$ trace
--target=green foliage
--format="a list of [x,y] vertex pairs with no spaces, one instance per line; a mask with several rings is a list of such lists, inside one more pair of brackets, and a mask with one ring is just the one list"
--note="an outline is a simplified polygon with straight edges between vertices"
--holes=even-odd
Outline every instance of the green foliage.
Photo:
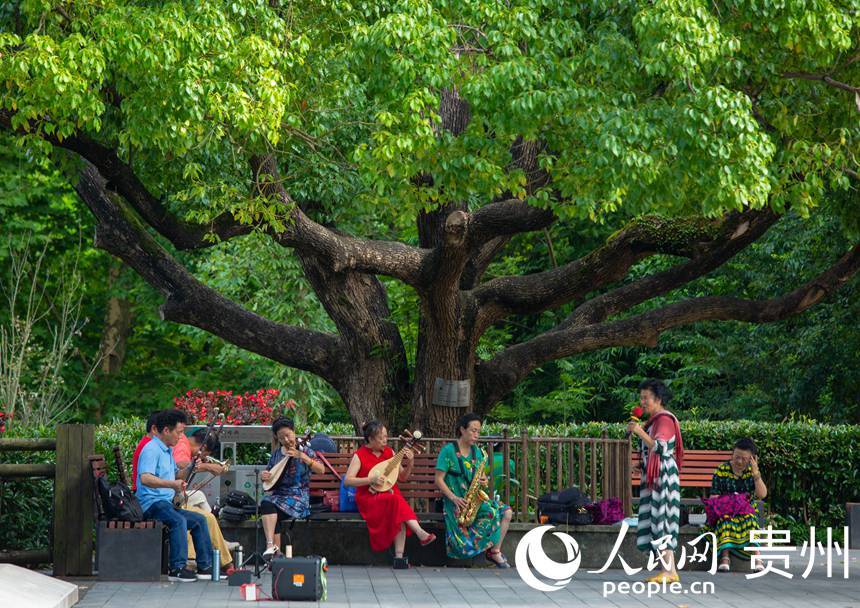
[[[859,19],[850,2],[769,2],[670,0],[654,3],[578,4],[540,0],[495,1],[399,0],[369,4],[362,2],[294,3],[287,9],[257,0],[144,5],[113,0],[105,3],[77,0],[67,7],[73,17],[68,21],[47,2],[23,2],[18,19],[0,14],[7,32],[0,37],[0,81],[5,83],[2,107],[14,111],[14,125],[62,138],[81,130],[117,147],[123,157],[132,158],[154,191],[169,193],[177,208],[197,219],[227,209],[244,221],[262,219],[280,230],[279,204],[248,197],[246,154],[268,149],[284,153],[294,177],[324,166],[352,176],[321,187],[330,194],[348,184],[337,202],[367,211],[370,207],[400,219],[440,202],[467,201],[478,206],[506,192],[525,197],[525,175],[509,168],[510,146],[519,136],[548,143],[540,162],[552,178],[552,185],[532,193],[534,201],[553,206],[561,216],[601,218],[615,210],[719,213],[746,205],[792,207],[804,213],[819,204],[828,187],[844,188],[858,134],[850,97],[834,87],[784,78],[785,72],[821,70],[850,82],[858,76],[857,62],[839,63],[855,42]],[[458,137],[439,133],[439,91],[454,86],[470,103],[471,122]],[[414,175],[433,175],[433,184],[415,184]],[[303,191],[309,184],[291,181],[291,187]]]
[[[842,528],[845,516],[845,503],[854,500],[860,492],[860,460],[856,448],[860,441],[860,426],[838,425],[833,426],[804,421],[775,424],[740,420],[722,422],[681,419],[681,427],[686,449],[730,450],[738,438],[751,436],[758,446],[760,467],[769,490],[767,501],[775,517],[775,525],[791,527],[793,541],[807,538],[809,526]],[[0,485],[0,529],[4,530],[4,549],[33,549],[48,547],[52,509],[51,480],[35,482],[7,480]],[[500,435],[505,429],[510,437],[518,436],[524,428],[530,437],[600,437],[605,432],[609,438],[622,438],[626,428],[625,424],[598,422],[520,427],[492,421],[484,426],[483,435]],[[142,435],[145,421],[139,417],[97,426],[95,438],[95,452],[107,455],[113,477],[112,446],[120,445],[129,472],[131,454]],[[4,461],[19,463],[54,462],[55,452],[19,452],[4,452]],[[13,422],[4,437],[54,437],[55,429],[46,427],[23,428]],[[268,447],[246,446],[239,454],[242,464],[257,464],[268,455]],[[313,431],[334,435],[353,435],[350,423],[313,424]]]
[[[665,333],[656,348],[614,348],[546,364],[523,381],[509,397],[495,407],[491,414],[497,419],[520,424],[594,420],[623,421],[637,398],[636,386],[643,379],[657,376],[667,381],[674,395],[672,409],[699,419],[747,418],[775,422],[800,414],[828,423],[860,423],[860,366],[860,337],[855,319],[860,318],[860,282],[855,277],[829,299],[801,315],[774,324],[703,323]],[[762,239],[715,272],[668,295],[656,298],[630,311],[634,315],[686,298],[714,295],[755,298],[772,298],[814,277],[850,248],[855,234],[845,230],[829,203],[817,216],[804,220],[792,214],[773,227]],[[537,316],[515,318],[492,329],[482,342],[478,353],[485,359],[510,342],[523,342],[559,324],[571,310],[569,306]],[[522,254],[510,264],[522,264],[527,272],[539,268],[547,257],[545,241],[531,234],[516,241],[514,250]],[[556,254],[568,258],[578,257],[601,237],[585,237],[573,244],[553,233]],[[635,266],[626,281],[632,281],[678,263],[673,259],[655,256]],[[509,268],[498,264],[490,269],[503,275]],[[791,277],[790,284],[774,277]]]
[[[735,442],[742,437],[751,437],[757,445],[760,468],[769,492],[766,500],[776,517],[775,525],[791,526],[794,541],[807,539],[809,526],[842,528],[845,521],[845,505],[860,496],[860,455],[855,447],[860,444],[860,425],[827,425],[806,421],[795,421],[783,423],[769,423],[744,420],[719,421],[691,420],[682,416],[680,420],[685,449],[710,450],[731,450]],[[622,438],[627,425],[618,423],[591,422],[579,424],[539,425],[524,427],[510,427],[501,422],[484,425],[483,434],[500,434],[503,428],[508,428],[509,436],[515,436],[525,428],[529,436],[599,437],[605,432],[609,438]]]
[[[839,82],[860,83],[856,44],[860,22],[854,1],[680,0],[569,3],[557,0],[406,0],[269,3],[261,0],[152,3],[80,0],[29,0],[0,6],[0,108],[14,113],[13,124],[30,132],[64,139],[77,131],[115,149],[168,209],[186,219],[204,223],[226,211],[242,222],[262,222],[282,231],[285,203],[252,195],[248,156],[273,151],[293,200],[318,204],[320,219],[354,235],[416,243],[415,211],[452,201],[478,207],[500,196],[520,196],[553,209],[562,221],[550,231],[560,262],[583,255],[635,216],[720,215],[729,210],[767,205],[794,213],[787,227],[721,272],[641,309],[681,297],[714,293],[750,296],[775,293],[787,277],[805,278],[844,251],[847,241],[839,226],[858,231],[860,215],[848,175],[855,170],[860,127],[852,94],[820,81],[786,78],[789,72],[826,73]],[[833,422],[860,421],[856,282],[800,319],[772,326],[710,325],[671,332],[654,351],[619,349],[548,364],[527,379],[493,414],[516,422],[622,418],[637,380],[655,374],[671,380],[681,409],[716,418],[746,415],[777,421],[793,410]],[[241,351],[195,329],[162,324],[155,312],[161,299],[127,270],[111,285],[108,257],[88,247],[83,253],[88,323],[74,373],[81,373],[97,353],[105,302],[113,294],[131,300],[133,323],[121,374],[97,378],[81,399],[80,420],[146,414],[189,388],[248,390],[273,385],[296,399],[311,420],[346,417],[340,399],[322,382]],[[267,239],[256,236],[177,256],[202,280],[260,315],[317,329],[333,328],[293,257]],[[13,245],[28,231],[51,241],[58,260],[82,234],[88,242],[93,222],[35,137],[0,136],[0,219]],[[513,320],[490,329],[478,347],[482,359],[557,324],[571,307]],[[519,236],[491,268],[488,277],[546,270],[550,260],[542,234]],[[417,297],[401,284],[386,280],[391,309],[411,359],[417,342]],[[511,145],[521,137],[546,143],[538,159],[551,184],[528,193],[524,172],[511,168]],[[457,137],[439,129],[440,90],[453,88],[469,102],[471,122]],[[630,278],[665,267],[666,258],[638,264]]]

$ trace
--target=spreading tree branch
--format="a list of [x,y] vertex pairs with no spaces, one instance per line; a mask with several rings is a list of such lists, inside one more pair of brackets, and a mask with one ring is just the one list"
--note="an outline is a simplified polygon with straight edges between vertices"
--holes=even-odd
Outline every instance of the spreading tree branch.
[[790,79],[799,79],[815,81],[820,81],[832,87],[854,93],[860,93],[860,87],[851,85],[846,83],[835,80],[826,74],[802,72],[786,72],[782,74],[783,78]]
[[560,306],[624,277],[634,263],[646,257],[659,253],[689,257],[694,257],[718,240],[728,238],[743,221],[742,217],[734,216],[722,223],[718,220],[695,218],[670,219],[648,216],[636,220],[608,240],[604,246],[579,259],[554,269],[523,276],[495,278],[475,289],[474,295],[481,309],[482,322],[487,326],[511,314],[532,314]]
[[240,347],[286,365],[314,373],[336,386],[341,376],[342,345],[337,336],[277,323],[250,312],[198,281],[152,238],[133,211],[123,200],[110,194],[105,187],[105,181],[94,166],[88,164],[83,168],[76,190],[97,220],[96,246],[107,251],[125,262],[167,299],[159,310],[163,319],[198,327]]
[[732,320],[756,323],[765,323],[779,321],[800,313],[817,303],[846,283],[860,268],[860,243],[858,243],[833,266],[795,290],[782,296],[764,300],[750,300],[728,297],[703,297],[686,300],[622,320],[598,324],[572,327],[564,330],[547,332],[529,341],[509,347],[488,361],[479,363],[476,372],[476,381],[479,393],[478,410],[485,411],[506,395],[529,373],[546,362],[573,355],[611,347],[655,347],[661,333],[672,328],[710,320]]
[[644,277],[588,300],[579,306],[555,329],[559,330],[598,323],[659,295],[665,294],[715,270],[759,238],[778,220],[778,216],[769,209],[730,214],[724,225],[723,237],[710,244],[698,255],[665,271]]

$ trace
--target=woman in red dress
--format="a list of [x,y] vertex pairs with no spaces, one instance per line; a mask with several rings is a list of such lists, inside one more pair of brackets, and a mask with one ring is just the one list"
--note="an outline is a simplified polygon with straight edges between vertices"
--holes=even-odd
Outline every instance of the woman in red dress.
[[[393,457],[395,452],[387,445],[388,436],[386,427],[380,422],[375,420],[366,423],[362,430],[366,444],[357,450],[348,468],[344,482],[348,486],[356,487],[355,501],[359,511],[368,526],[371,548],[375,551],[382,551],[388,548],[393,541],[395,554],[394,569],[404,569],[409,567],[408,562],[403,556],[407,534],[415,533],[422,545],[426,545],[436,540],[436,535],[425,531],[419,524],[415,513],[405,500],[396,484],[387,492],[371,492],[371,487],[379,481],[379,476],[368,477],[370,470],[377,464]],[[414,454],[407,447],[397,481],[406,481],[411,474]]]

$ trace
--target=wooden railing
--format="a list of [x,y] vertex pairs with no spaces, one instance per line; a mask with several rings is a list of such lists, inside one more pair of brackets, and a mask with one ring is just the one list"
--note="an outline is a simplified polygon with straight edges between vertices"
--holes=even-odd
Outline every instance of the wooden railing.
[[0,439],[0,451],[56,451],[55,463],[0,464],[0,480],[15,479],[53,479],[53,521],[52,544],[49,549],[22,550],[14,551],[8,550],[0,551],[0,563],[35,564],[53,562],[55,576],[88,576],[92,574],[92,554],[93,548],[92,525],[93,494],[92,477],[88,470],[88,457],[94,450],[94,425],[58,425],[56,438],[29,439],[25,438],[10,438]]
[[[630,514],[632,510],[631,465],[630,441],[624,439],[563,437],[530,437],[524,430],[520,436],[508,436],[506,431],[502,436],[482,437],[478,444],[487,452],[490,462],[495,462],[496,454],[502,454],[501,467],[490,467],[490,487],[498,489],[501,501],[512,507],[516,521],[536,521],[537,498],[545,493],[576,486],[593,500],[612,497],[620,498],[625,513]],[[332,436],[340,452],[354,452],[363,442],[363,438],[352,436]],[[436,454],[451,438],[424,438],[430,454]],[[497,485],[497,472],[501,477]],[[394,439],[391,446],[396,448]]]

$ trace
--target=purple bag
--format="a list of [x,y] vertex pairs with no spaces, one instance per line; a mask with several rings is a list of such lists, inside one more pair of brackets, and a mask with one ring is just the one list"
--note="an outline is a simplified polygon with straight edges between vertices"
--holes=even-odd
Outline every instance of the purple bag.
[[622,520],[624,516],[621,501],[617,498],[609,498],[587,505],[587,510],[592,514],[593,524],[602,525],[610,525]]
[[731,519],[736,516],[750,514],[755,514],[755,510],[750,501],[747,493],[732,493],[734,494],[719,495],[708,498],[701,498],[704,504],[707,517],[706,523],[713,528],[719,520],[726,519]]

